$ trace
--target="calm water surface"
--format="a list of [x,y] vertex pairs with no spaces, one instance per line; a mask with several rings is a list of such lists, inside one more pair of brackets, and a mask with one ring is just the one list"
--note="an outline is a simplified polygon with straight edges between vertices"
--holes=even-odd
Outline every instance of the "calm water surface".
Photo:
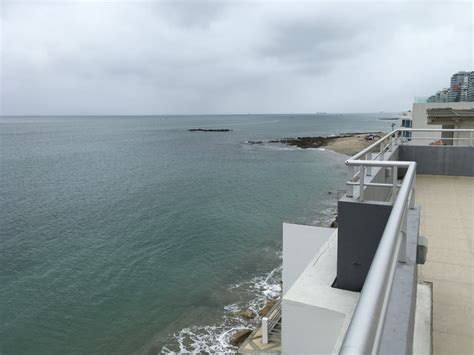
[[[235,309],[258,306],[278,292],[282,221],[322,225],[330,221],[335,203],[335,190],[344,188],[345,175],[344,156],[323,150],[302,150],[276,145],[251,146],[245,141],[309,135],[324,135],[367,130],[389,130],[391,122],[379,120],[377,114],[333,115],[266,115],[107,117],[0,117],[0,285],[0,354],[57,354],[156,353],[160,351],[199,350],[229,350],[228,330],[245,326],[227,316]],[[187,132],[188,128],[231,128],[229,133]]]

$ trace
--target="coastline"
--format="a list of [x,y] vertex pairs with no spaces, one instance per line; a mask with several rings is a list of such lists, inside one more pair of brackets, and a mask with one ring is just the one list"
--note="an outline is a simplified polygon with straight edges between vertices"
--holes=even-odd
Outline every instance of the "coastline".
[[355,133],[345,133],[333,136],[313,136],[290,138],[273,139],[268,141],[247,141],[246,143],[253,145],[274,144],[282,144],[296,147],[300,149],[326,149],[341,154],[351,156],[371,145],[378,139],[379,139],[386,134],[383,132],[359,132]]
[[[368,133],[362,134],[355,134],[351,136],[347,137],[337,137],[336,139],[330,140],[326,146],[323,146],[323,148],[333,151],[337,153],[352,156],[358,152],[369,146],[374,143],[374,140],[366,140],[365,138]],[[385,133],[381,132],[374,133],[379,136],[385,135]]]

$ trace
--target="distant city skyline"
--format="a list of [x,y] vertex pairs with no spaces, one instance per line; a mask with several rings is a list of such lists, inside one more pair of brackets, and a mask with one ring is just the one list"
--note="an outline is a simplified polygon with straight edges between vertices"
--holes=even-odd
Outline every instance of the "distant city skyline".
[[450,84],[449,88],[445,88],[436,92],[435,94],[430,96],[427,101],[436,103],[437,102],[459,102],[474,101],[474,71],[459,71],[451,76]]
[[0,2],[0,115],[79,115],[242,114],[339,112],[397,112],[410,109],[415,96],[428,95],[447,85],[447,78],[459,70],[472,70],[473,56],[472,33],[472,4],[468,2],[445,3],[419,2],[308,2],[176,1],[143,2],[121,1],[15,1]]

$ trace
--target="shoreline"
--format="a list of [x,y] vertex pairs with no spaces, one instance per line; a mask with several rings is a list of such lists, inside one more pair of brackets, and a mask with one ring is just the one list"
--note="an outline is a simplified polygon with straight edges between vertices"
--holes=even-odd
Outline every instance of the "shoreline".
[[324,148],[340,154],[351,156],[369,146],[386,134],[382,132],[358,132],[356,133],[345,133],[333,136],[321,136],[274,139],[265,142],[263,141],[248,141],[249,144],[256,145],[267,143],[274,144],[278,143],[297,147],[301,149],[305,149]]
[[373,144],[378,139],[368,140],[364,139],[367,135],[372,134],[376,136],[382,137],[386,134],[383,132],[377,132],[373,133],[369,132],[367,133],[360,133],[354,134],[348,137],[339,137],[333,140],[330,140],[324,148],[335,152],[341,154],[352,156],[356,154],[360,151]]

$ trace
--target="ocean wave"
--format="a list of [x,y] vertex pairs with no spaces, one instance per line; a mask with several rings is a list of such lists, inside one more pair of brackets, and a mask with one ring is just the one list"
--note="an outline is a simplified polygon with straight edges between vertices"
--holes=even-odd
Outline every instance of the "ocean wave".
[[[232,337],[237,331],[247,329],[255,329],[260,323],[260,318],[258,313],[265,305],[270,300],[278,299],[281,295],[281,276],[282,266],[280,265],[268,273],[255,277],[250,280],[230,285],[227,290],[246,295],[247,301],[229,304],[224,307],[224,314],[222,322],[213,325],[201,326],[192,326],[184,328],[172,335],[170,343],[161,349],[161,353],[175,354],[177,352],[171,349],[179,348],[178,353],[235,353],[238,349],[231,344]],[[235,315],[240,310],[252,310],[257,316],[253,319],[247,320]],[[277,252],[277,256],[281,259],[282,252]]]

